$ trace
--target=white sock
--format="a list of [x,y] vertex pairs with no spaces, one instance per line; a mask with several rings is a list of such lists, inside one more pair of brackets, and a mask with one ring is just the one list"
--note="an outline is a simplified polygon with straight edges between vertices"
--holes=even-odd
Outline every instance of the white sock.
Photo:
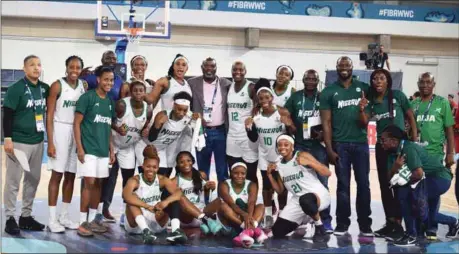
[[206,214],[202,213],[198,216],[198,219],[201,219],[205,217],[205,215]]
[[257,221],[253,221],[255,222],[253,223],[255,228],[259,227],[258,226],[258,222]]
[[98,214],[102,214],[103,208],[103,202],[99,203],[97,210],[97,212]]
[[54,222],[58,221],[56,219],[56,206],[49,206],[49,222]]
[[71,203],[67,203],[63,202],[62,205],[61,216],[67,216],[68,214],[68,208],[70,204]]
[[89,210],[88,221],[91,222],[95,219],[97,212],[97,211],[98,210],[94,209],[89,208]]
[[265,219],[267,216],[271,216],[272,218],[272,206],[265,206]]
[[88,213],[82,212],[80,212],[80,225],[84,223],[85,222],[87,222]]
[[[143,231],[144,229],[148,228],[148,226],[144,216],[143,215],[139,215],[135,217],[135,221],[140,229]],[[127,220],[126,223],[128,223]]]
[[171,220],[171,231],[174,232],[178,229],[180,228],[180,220],[177,218],[175,218]]
[[241,226],[240,224],[241,229],[243,229],[244,231],[245,227],[245,222],[242,222]]
[[314,221],[314,223],[317,227],[318,226],[322,225],[322,222],[320,218],[316,221]]

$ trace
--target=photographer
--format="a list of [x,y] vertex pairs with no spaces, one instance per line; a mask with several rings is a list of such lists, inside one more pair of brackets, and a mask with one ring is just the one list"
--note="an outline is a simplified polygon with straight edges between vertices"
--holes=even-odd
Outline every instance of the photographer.
[[384,65],[387,64],[387,70],[391,71],[390,70],[390,66],[388,54],[384,52],[384,45],[380,45],[379,48],[379,52],[374,53],[373,58],[374,61],[373,62],[374,66],[372,67],[375,69],[384,69]]

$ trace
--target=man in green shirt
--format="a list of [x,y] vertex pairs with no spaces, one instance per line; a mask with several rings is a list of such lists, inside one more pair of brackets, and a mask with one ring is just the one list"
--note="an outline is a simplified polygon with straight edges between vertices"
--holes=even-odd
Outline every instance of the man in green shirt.
[[324,140],[329,160],[334,165],[338,181],[337,192],[337,205],[336,212],[337,226],[334,231],[335,235],[345,235],[351,222],[349,218],[351,214],[350,195],[350,188],[351,164],[354,169],[355,179],[357,183],[357,198],[356,203],[359,227],[362,235],[367,236],[374,236],[371,227],[372,221],[370,217],[371,213],[371,198],[369,184],[369,149],[366,130],[367,126],[360,123],[359,118],[359,101],[368,93],[369,85],[352,78],[353,63],[349,57],[344,56],[338,59],[336,67],[339,77],[338,81],[326,87],[322,92],[320,96],[320,113],[324,134]]
[[[394,244],[400,246],[411,246],[416,244],[416,238],[421,232],[417,232],[417,228],[423,228],[415,224],[419,221],[428,226],[426,234],[428,238],[434,235],[436,238],[436,231],[428,231],[432,228],[436,228],[436,222],[448,225],[450,229],[446,237],[455,237],[459,229],[459,223],[456,218],[438,213],[440,198],[450,187],[452,177],[451,170],[445,167],[437,155],[431,154],[423,147],[414,142],[406,140],[406,136],[400,128],[394,125],[389,125],[382,133],[381,141],[383,149],[391,153],[389,165],[390,170],[389,175],[390,178],[400,170],[405,165],[411,173],[411,177],[407,175],[408,184],[398,187],[394,189],[400,202],[406,229],[406,235],[398,239],[395,239]],[[413,206],[418,208],[417,211],[413,211]],[[418,185],[412,186],[419,181]],[[425,174],[425,180],[422,179]]]
[[[295,150],[305,151],[310,153],[321,163],[328,166],[328,161],[326,149],[321,143],[323,139],[323,134],[321,128],[318,126],[311,128],[310,133],[312,137],[308,137],[308,127],[308,118],[320,118],[319,103],[319,92],[317,88],[320,80],[317,71],[311,69],[305,72],[303,79],[304,89],[293,93],[284,106],[290,113],[297,130],[295,134]],[[331,224],[330,207],[320,212],[321,219],[327,233],[333,233],[333,229]],[[328,177],[324,177],[317,175],[322,184],[328,189]]]
[[[442,160],[445,158],[446,167],[450,168],[454,163],[454,130],[453,132],[454,121],[448,100],[440,96],[432,93],[436,83],[433,75],[427,72],[420,75],[418,82],[418,86],[421,96],[412,102],[412,106],[417,121],[418,129],[420,133],[418,137],[421,143],[426,146],[426,150],[432,155],[437,155]],[[446,140],[446,158],[444,151],[444,146]]]
[[[7,219],[5,229],[8,234],[15,235],[19,234],[21,229],[37,231],[42,231],[45,226],[38,222],[31,216],[33,203],[38,185],[40,180],[44,145],[43,141],[45,128],[44,122],[44,118],[46,107],[46,100],[49,89],[49,85],[42,82],[39,79],[41,75],[41,61],[37,56],[31,55],[24,58],[24,67],[25,77],[10,86],[8,89],[4,99],[4,114],[3,125],[5,138],[4,139],[4,148],[7,156],[6,163],[7,168],[4,195],[5,214]],[[23,172],[25,171],[23,187],[22,212],[19,221],[19,227],[14,218],[18,191]],[[29,172],[20,165],[23,157],[29,166]]]

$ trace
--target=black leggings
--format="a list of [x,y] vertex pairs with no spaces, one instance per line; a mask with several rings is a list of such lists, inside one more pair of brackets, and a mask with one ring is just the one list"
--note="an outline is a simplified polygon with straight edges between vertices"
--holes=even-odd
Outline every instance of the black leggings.
[[167,177],[168,178],[169,178],[172,172],[173,168],[171,167],[167,168],[163,167],[160,167],[158,173],[159,174]]
[[[170,219],[179,219],[180,213],[180,206],[178,201],[175,201],[171,203],[163,210],[168,214],[169,218]],[[163,201],[169,197],[170,195],[170,193],[166,190],[164,189],[162,192],[161,197],[161,201]]]
[[397,188],[389,188],[390,184],[390,180],[388,177],[388,173],[390,169],[388,167],[388,153],[383,149],[381,144],[377,142],[376,147],[376,159],[378,176],[381,194],[381,197],[386,219],[393,218],[401,220],[402,216],[401,211],[401,207],[398,199],[396,195]]
[[[121,168],[122,180],[122,184],[123,190],[126,185],[129,179],[134,175],[135,171],[135,169],[125,169]],[[124,199],[123,198],[123,203],[125,203]]]
[[282,218],[278,217],[272,228],[273,237],[276,238],[282,238],[284,237],[291,232],[297,229],[299,225],[299,224],[296,223]]
[[231,171],[231,169],[232,165],[238,162],[242,162],[246,164],[247,168],[247,172],[246,179],[247,179],[257,184],[258,185],[257,171],[258,161],[256,161],[252,163],[245,162],[242,158],[236,157],[234,157],[227,155],[227,159],[228,165],[229,170]]

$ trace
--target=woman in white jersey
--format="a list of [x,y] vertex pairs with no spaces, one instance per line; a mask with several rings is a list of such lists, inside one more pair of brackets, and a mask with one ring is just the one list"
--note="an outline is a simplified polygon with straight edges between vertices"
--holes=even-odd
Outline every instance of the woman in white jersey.
[[215,235],[220,231],[222,227],[220,223],[210,218],[213,215],[218,211],[221,203],[220,199],[216,199],[206,205],[205,200],[205,196],[209,197],[209,193],[216,190],[216,183],[213,181],[205,181],[206,177],[205,173],[193,168],[193,164],[195,163],[195,159],[191,153],[187,151],[181,151],[176,158],[176,176],[173,180],[182,191],[183,195],[180,201],[181,208],[182,210],[180,218],[182,227],[200,227],[204,234],[211,232]]
[[155,117],[154,123],[150,130],[148,139],[150,143],[156,147],[159,156],[161,160],[160,165],[159,174],[169,177],[171,175],[175,162],[176,152],[176,148],[179,144],[179,138],[186,127],[193,125],[199,117],[199,113],[191,113],[189,110],[191,103],[191,95],[186,92],[179,92],[173,96],[174,102],[172,110],[165,110],[158,113]]
[[223,226],[222,231],[227,234],[231,234],[233,238],[233,244],[240,247],[250,247],[254,242],[263,243],[267,238],[262,229],[258,226],[263,217],[264,209],[263,204],[257,204],[258,185],[247,179],[247,167],[243,162],[238,162],[232,165],[230,172],[230,179],[220,183],[218,187],[218,195],[222,201],[217,217]]
[[[258,167],[261,171],[263,186],[263,201],[265,208],[265,220],[264,227],[271,228],[274,222],[273,218],[274,208],[272,205],[273,193],[273,189],[266,173],[267,168],[269,163],[274,163],[278,158],[275,147],[276,147],[275,141],[278,136],[287,132],[291,134],[296,132],[296,128],[287,110],[273,103],[273,92],[270,87],[270,82],[266,79],[262,78],[257,81],[255,87],[258,103],[257,107],[254,111],[255,115],[246,119],[245,124],[248,137],[252,142],[258,142]],[[287,203],[287,192],[285,190],[278,198],[281,211]]]
[[[286,189],[294,196],[289,200],[286,206],[277,219],[272,229],[273,236],[277,238],[283,237],[295,229],[301,224],[312,218],[315,225],[315,231],[313,239],[316,241],[321,241],[325,240],[326,233],[320,218],[319,212],[327,208],[330,204],[330,195],[328,191],[318,179],[317,174],[324,176],[330,176],[331,172],[327,167],[319,162],[310,154],[306,152],[294,152],[294,139],[290,136],[283,134],[278,137],[276,141],[277,149],[282,158],[276,163],[270,163],[268,167],[267,174],[274,190],[278,193],[282,193]],[[275,177],[273,172],[277,171],[279,177]]]
[[[131,97],[128,97],[121,99],[116,103],[115,110],[117,118],[112,124],[112,138],[115,150],[116,158],[122,174],[122,186],[125,186],[129,178],[133,176],[135,172],[136,161],[143,160],[142,150],[141,152],[137,147],[142,137],[148,136],[148,126],[152,116],[152,111],[148,111],[148,105],[143,99],[145,95],[145,91],[146,87],[144,83],[140,81],[133,81],[130,85],[130,91]],[[124,222],[124,213],[123,213],[120,220],[121,226]]]
[[148,62],[144,56],[140,55],[137,55],[132,58],[131,59],[130,63],[131,71],[131,79],[130,81],[131,83],[136,80],[139,81],[144,82],[144,83],[146,87],[146,92],[147,94],[151,93],[153,87],[155,83],[153,80],[145,78],[145,73],[148,67]]
[[[48,228],[52,233],[65,232],[65,228],[72,229],[76,229],[79,227],[78,223],[70,221],[68,217],[68,208],[72,200],[77,162],[76,145],[73,133],[73,123],[76,103],[80,97],[85,91],[82,81],[78,79],[84,65],[82,59],[77,56],[71,56],[65,60],[66,68],[66,77],[59,79],[52,84],[50,90],[50,94],[47,100],[47,124],[48,146],[48,169],[52,171],[48,187],[49,222]],[[56,215],[56,208],[59,191],[59,187],[63,176],[64,176],[62,192],[62,210],[58,219]]]
[[276,80],[272,82],[272,89],[274,92],[274,102],[275,104],[283,107],[289,98],[290,98],[291,94],[295,92],[295,88],[293,86],[290,82],[293,78],[294,77],[294,73],[291,67],[286,65],[280,65],[276,70]]
[[149,145],[144,149],[143,173],[130,178],[123,190],[123,197],[127,204],[126,211],[126,221],[124,225],[125,230],[131,234],[142,234],[144,243],[148,244],[152,244],[156,242],[157,238],[154,234],[166,230],[169,219],[171,220],[171,230],[166,239],[172,243],[184,243],[188,240],[185,234],[180,228],[180,222],[179,218],[180,210],[180,206],[178,202],[182,196],[182,192],[169,178],[158,175],[157,173],[160,161],[153,146]]
[[254,105],[253,98],[255,97],[254,84],[249,81],[245,78],[246,72],[246,66],[241,62],[237,61],[232,66],[232,72],[233,82],[229,89],[227,100],[229,127],[227,136],[226,149],[227,158],[229,169],[235,162],[244,162],[247,166],[247,179],[257,184],[258,184],[257,173],[258,156],[257,145],[249,141],[245,129],[245,120],[252,115],[251,114]]

